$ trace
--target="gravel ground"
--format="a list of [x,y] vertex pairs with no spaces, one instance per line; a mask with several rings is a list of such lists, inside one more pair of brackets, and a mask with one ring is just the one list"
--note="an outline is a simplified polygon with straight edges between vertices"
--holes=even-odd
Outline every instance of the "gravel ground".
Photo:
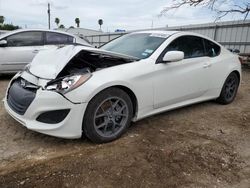
[[[227,106],[219,105],[213,102],[209,102],[198,104],[168,112],[145,119],[133,124],[125,135],[120,139],[112,143],[101,145],[95,145],[86,140],[65,140],[47,136],[27,130],[9,116],[5,111],[2,104],[0,104],[0,187],[119,187],[236,187],[250,187],[250,70],[246,69],[243,73],[243,81],[235,102]],[[0,98],[3,98],[10,77],[0,77]]]

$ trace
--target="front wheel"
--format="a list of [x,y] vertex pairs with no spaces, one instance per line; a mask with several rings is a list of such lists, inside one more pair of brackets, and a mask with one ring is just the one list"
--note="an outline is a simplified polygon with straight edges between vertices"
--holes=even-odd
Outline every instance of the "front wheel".
[[235,98],[238,90],[240,80],[239,79],[238,75],[234,72],[232,72],[227,78],[223,86],[221,93],[219,97],[216,101],[219,103],[224,104],[229,104],[234,101]]
[[125,132],[131,121],[133,112],[133,106],[130,98],[128,94],[122,90],[118,88],[110,88],[101,92],[94,97],[89,103],[84,116],[83,125],[83,130],[86,136],[92,141],[96,143],[104,143],[112,141],[118,138]]

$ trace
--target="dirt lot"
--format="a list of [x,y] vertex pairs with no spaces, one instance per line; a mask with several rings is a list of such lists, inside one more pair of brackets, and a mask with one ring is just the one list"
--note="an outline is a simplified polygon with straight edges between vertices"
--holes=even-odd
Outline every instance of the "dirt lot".
[[[250,187],[250,70],[244,70],[242,86],[234,103],[227,106],[219,105],[213,102],[207,102],[165,113],[134,123],[127,133],[120,140],[104,145],[95,145],[86,140],[64,140],[46,136],[27,130],[11,118],[5,111],[1,103],[0,108],[0,187],[119,187],[236,187]],[[9,79],[8,77],[2,77],[0,83],[0,98],[3,98]]]

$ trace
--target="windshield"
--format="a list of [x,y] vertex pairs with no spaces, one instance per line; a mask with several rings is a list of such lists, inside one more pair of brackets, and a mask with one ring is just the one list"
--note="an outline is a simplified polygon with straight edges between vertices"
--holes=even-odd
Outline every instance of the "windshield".
[[150,57],[154,52],[168,37],[169,36],[164,34],[146,33],[135,33],[131,34],[128,34],[118,38],[108,43],[101,47],[101,49],[113,52],[124,54],[130,56],[136,57],[140,59],[144,59]]

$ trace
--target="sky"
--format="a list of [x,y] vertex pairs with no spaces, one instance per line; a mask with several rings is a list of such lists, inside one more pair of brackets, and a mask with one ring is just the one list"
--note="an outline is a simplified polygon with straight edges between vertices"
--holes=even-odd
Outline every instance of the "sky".
[[[117,29],[131,30],[161,27],[169,26],[173,26],[214,22],[217,15],[204,7],[192,7],[186,6],[169,12],[163,16],[159,17],[161,10],[165,7],[171,6],[174,2],[171,0],[0,0],[0,14],[6,18],[5,23],[12,23],[20,26],[23,28],[48,28],[47,13],[47,3],[51,2],[51,24],[53,29],[57,27],[54,21],[57,16],[60,20],[60,24],[67,26],[65,27],[75,26],[75,18],[80,17],[80,27],[99,30],[98,19],[104,19],[103,31],[107,31],[111,32]],[[229,15],[222,19],[225,20],[237,20],[241,18],[240,15]],[[219,7],[226,8],[227,4],[220,4]]]

